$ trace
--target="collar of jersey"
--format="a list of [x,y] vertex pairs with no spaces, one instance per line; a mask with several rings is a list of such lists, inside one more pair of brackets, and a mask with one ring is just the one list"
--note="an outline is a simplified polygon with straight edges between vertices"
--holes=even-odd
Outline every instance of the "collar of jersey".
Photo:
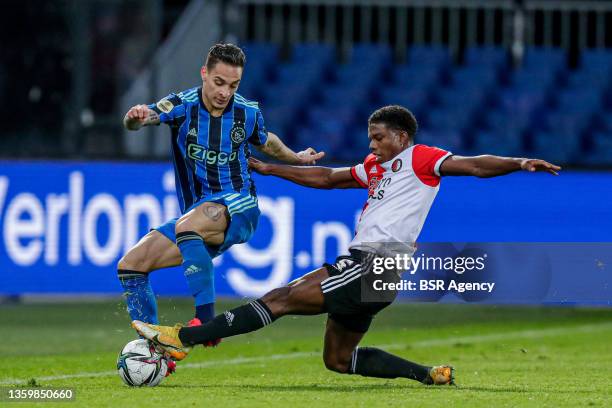
[[383,163],[381,163],[377,164],[383,168],[383,169],[387,170],[391,169],[391,167],[394,161],[398,159],[403,158],[402,156],[413,149],[414,145],[412,145],[407,148],[391,159]]

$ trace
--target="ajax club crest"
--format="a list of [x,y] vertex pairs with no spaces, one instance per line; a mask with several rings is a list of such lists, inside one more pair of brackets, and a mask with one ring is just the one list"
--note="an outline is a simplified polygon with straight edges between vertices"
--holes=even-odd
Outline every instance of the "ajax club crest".
[[245,140],[246,136],[246,133],[244,128],[242,124],[234,124],[230,132],[230,136],[232,141],[237,144],[241,143]]

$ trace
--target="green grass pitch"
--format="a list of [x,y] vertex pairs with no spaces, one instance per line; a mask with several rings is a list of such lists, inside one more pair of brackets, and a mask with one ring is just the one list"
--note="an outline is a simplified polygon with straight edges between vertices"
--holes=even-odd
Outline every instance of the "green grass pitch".
[[[124,344],[135,337],[121,301],[117,302],[13,305],[0,306],[0,326],[2,335],[3,363],[0,372],[0,387],[23,386],[33,379],[41,387],[74,387],[77,396],[75,402],[45,403],[44,406],[123,407],[255,407],[259,406],[308,407],[329,406],[434,407],[553,407],[612,406],[612,400],[612,313],[605,309],[548,308],[426,304],[395,304],[381,313],[362,343],[381,347],[414,361],[430,364],[450,363],[455,366],[457,387],[427,387],[405,379],[385,380],[335,374],[324,369],[321,356],[325,316],[284,318],[259,332],[226,340],[216,349],[197,348],[185,361],[179,363],[177,372],[155,388],[130,388],[123,385],[114,368],[117,354]],[[191,303],[186,300],[161,300],[159,309],[162,322],[170,324],[191,317]],[[218,311],[230,305],[226,303],[218,305]],[[33,404],[19,403],[21,407]]]

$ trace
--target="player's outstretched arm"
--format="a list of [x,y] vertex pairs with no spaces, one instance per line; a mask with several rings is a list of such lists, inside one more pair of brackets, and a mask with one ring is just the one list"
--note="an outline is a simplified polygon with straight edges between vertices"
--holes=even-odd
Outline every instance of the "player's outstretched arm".
[[277,135],[271,132],[267,132],[267,139],[266,143],[260,146],[256,146],[257,149],[265,154],[278,160],[289,164],[306,165],[312,165],[316,164],[316,161],[324,157],[325,153],[323,152],[316,152],[316,150],[310,147],[297,153],[293,152],[289,147],[287,147]]
[[315,166],[296,166],[265,163],[251,157],[249,160],[249,167],[258,173],[265,175],[271,175],[283,178],[298,184],[309,187],[320,189],[328,189],[341,188],[345,189],[352,188],[362,188],[352,176],[349,167],[343,168],[334,168]]
[[539,159],[501,157],[490,155],[482,155],[473,157],[451,156],[445,160],[440,167],[440,174],[444,176],[474,176],[483,178],[494,177],[508,174],[516,171],[523,170],[533,172],[543,171],[557,176],[560,167]]
[[144,126],[153,125],[157,125],[161,122],[158,114],[147,106],[148,105],[137,105],[130,108],[124,117],[123,122],[124,127],[128,130],[137,130]]

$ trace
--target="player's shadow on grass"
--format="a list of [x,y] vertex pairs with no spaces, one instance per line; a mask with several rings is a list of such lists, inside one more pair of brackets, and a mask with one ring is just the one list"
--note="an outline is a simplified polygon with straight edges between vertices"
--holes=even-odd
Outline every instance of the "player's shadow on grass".
[[209,388],[236,389],[242,391],[247,390],[253,392],[305,392],[310,391],[319,392],[323,391],[336,392],[364,392],[380,390],[388,390],[392,388],[415,388],[424,387],[417,384],[413,385],[370,384],[354,385],[319,385],[315,384],[307,385],[257,385],[253,384],[235,385],[188,385],[172,384],[162,386],[165,388]]
[[[548,390],[513,387],[494,387],[472,386],[427,386],[415,383],[398,383],[394,384],[386,383],[378,384],[357,384],[351,385],[347,384],[329,385],[308,384],[300,385],[257,385],[253,384],[235,385],[190,385],[170,384],[162,386],[165,388],[211,388],[234,389],[242,391],[248,390],[252,392],[319,392],[323,391],[334,392],[366,392],[382,390],[387,391],[394,389],[402,390],[409,389],[429,391],[443,391],[445,390],[457,392],[467,391],[478,392],[504,393],[525,394],[538,394]],[[566,391],[555,389],[554,393],[590,393],[589,390],[580,391],[575,389]]]

